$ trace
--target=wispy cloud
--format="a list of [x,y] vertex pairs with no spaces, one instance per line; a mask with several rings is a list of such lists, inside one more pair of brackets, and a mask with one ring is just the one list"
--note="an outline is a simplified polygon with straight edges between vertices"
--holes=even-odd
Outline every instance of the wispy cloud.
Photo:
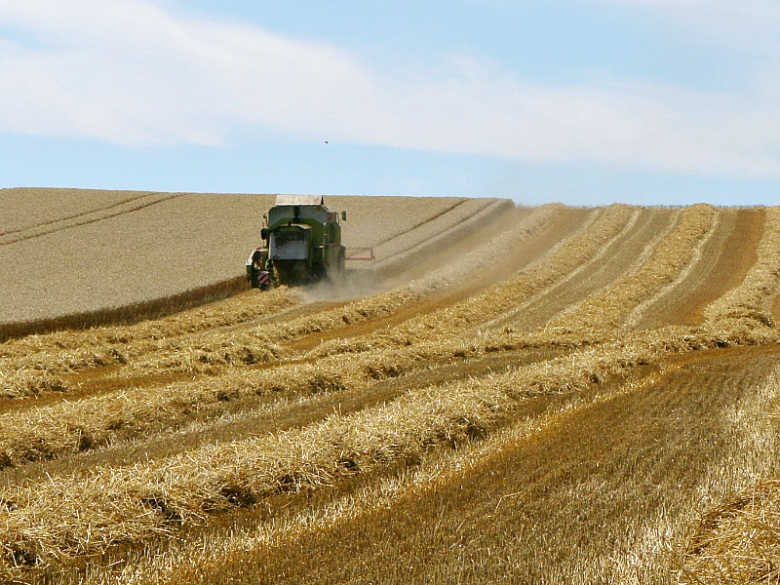
[[737,2],[730,0],[579,0],[586,3],[608,4],[639,9],[647,12],[650,17],[661,19],[670,27],[684,30],[687,35],[693,35],[702,42],[713,45],[728,46],[742,52],[753,52],[763,57],[771,55],[780,58],[780,45],[776,42],[780,31],[780,5],[774,0],[741,0]]
[[[534,161],[598,161],[619,165],[751,177],[780,176],[780,115],[775,111],[771,93],[728,95],[689,91],[625,80],[607,80],[567,87],[535,83],[510,72],[466,59],[453,60],[436,70],[408,72],[374,70],[356,55],[334,46],[274,35],[253,26],[193,18],[158,3],[141,0],[0,0],[0,26],[24,32],[25,41],[0,38],[0,132],[83,137],[133,146],[164,143],[222,145],[237,131],[296,140],[328,140],[450,152],[472,153]],[[673,5],[667,0],[606,0],[661,8]],[[679,0],[690,10],[707,10],[704,2]],[[754,0],[758,13],[763,3]]]
[[166,12],[160,6],[146,2],[117,0],[84,0],[76,3],[53,0],[33,0],[23,3],[1,0],[0,22],[33,33],[38,43],[23,45],[6,41],[0,48],[0,100],[0,125],[12,131],[83,136],[127,144],[170,143],[220,144],[232,125],[259,124],[289,130],[306,126],[306,119],[331,111],[346,87],[355,96],[365,91],[366,77],[345,53],[335,48],[284,39],[250,27],[193,20]]

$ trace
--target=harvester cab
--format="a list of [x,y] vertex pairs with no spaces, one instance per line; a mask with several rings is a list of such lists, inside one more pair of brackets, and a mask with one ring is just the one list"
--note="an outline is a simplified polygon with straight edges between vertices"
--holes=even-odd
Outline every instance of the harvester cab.
[[[266,289],[276,284],[294,285],[312,283],[335,275],[344,269],[345,249],[341,244],[341,228],[338,214],[327,209],[323,196],[278,195],[275,204],[265,217],[266,224],[261,230],[262,246],[253,251],[246,264],[248,278],[252,287]],[[346,220],[346,212],[342,212],[342,220]]]

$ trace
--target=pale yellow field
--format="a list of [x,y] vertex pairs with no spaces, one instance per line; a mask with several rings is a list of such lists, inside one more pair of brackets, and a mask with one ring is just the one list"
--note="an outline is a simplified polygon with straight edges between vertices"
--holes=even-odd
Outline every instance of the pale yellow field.
[[[0,225],[0,265],[4,270],[3,293],[0,297],[0,324],[57,318],[154,301],[244,276],[244,259],[261,243],[259,236],[263,213],[273,205],[274,195],[230,195],[112,192],[43,189],[0,189],[0,204],[4,210]],[[327,197],[326,203],[336,210],[349,212],[343,231],[343,242],[348,248],[377,246],[383,259],[392,256],[397,238],[415,245],[465,220],[463,208],[472,213],[494,201],[488,199],[475,202],[455,198]]]
[[[527,209],[496,200],[331,197],[325,203],[350,215],[344,230],[347,245],[377,248],[371,284],[239,292],[229,298],[153,320],[17,337],[0,344],[0,578],[30,583],[773,583],[779,579],[780,424],[780,208],[643,208],[621,205],[583,210],[556,204]],[[102,202],[94,193],[62,192],[73,204],[57,203],[40,222],[19,208],[7,224],[32,237],[0,245],[0,262],[18,262],[2,285],[5,320],[73,317],[60,325],[78,325],[77,313],[169,296],[240,275],[268,195],[147,195],[154,204],[109,217],[145,194],[109,194]],[[51,269],[63,285],[59,298],[18,268],[55,242],[66,252]],[[137,257],[118,266],[105,260],[125,246]],[[134,276],[126,287],[115,285],[117,272]],[[43,223],[59,230],[42,234]]]
[[33,230],[51,229],[60,226],[77,223],[101,214],[107,214],[124,206],[140,206],[153,200],[152,194],[143,192],[121,191],[110,192],[94,190],[56,189],[0,189],[0,202],[3,212],[0,222],[0,236],[3,240],[16,239]]

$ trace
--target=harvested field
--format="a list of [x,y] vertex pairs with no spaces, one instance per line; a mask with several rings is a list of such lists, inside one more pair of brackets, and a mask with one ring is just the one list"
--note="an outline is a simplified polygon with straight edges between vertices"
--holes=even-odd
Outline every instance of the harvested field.
[[62,584],[217,583],[768,583],[778,579],[780,472],[780,208],[645,208],[623,205],[581,210],[556,204],[526,209],[501,200],[326,197],[331,209],[346,210],[345,245],[374,248],[375,262],[362,268],[373,278],[266,292],[242,289],[243,260],[257,243],[258,220],[273,196],[0,189],[0,204],[12,210],[0,220],[0,259],[6,275],[0,299],[0,576],[2,582]]

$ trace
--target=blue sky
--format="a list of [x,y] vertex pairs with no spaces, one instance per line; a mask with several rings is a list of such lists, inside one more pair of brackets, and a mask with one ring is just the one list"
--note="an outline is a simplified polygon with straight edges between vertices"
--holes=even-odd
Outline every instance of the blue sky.
[[370,195],[501,196],[532,205],[555,200],[582,206],[620,201],[642,204],[684,204],[701,201],[724,205],[775,204],[780,186],[780,6],[773,0],[479,0],[387,1],[107,0],[0,0],[0,187],[39,186],[219,192],[286,192]]

